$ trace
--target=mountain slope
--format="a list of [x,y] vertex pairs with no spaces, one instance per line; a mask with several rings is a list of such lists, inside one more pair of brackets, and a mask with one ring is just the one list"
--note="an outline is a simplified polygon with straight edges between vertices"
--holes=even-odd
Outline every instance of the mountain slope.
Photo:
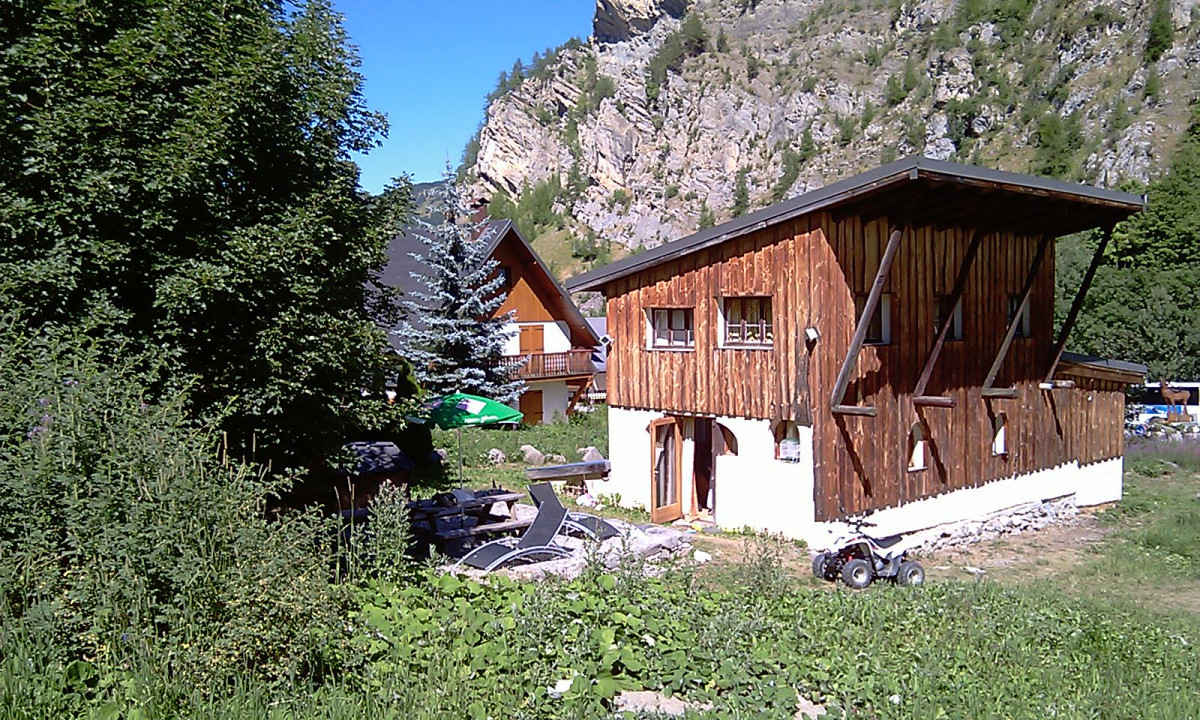
[[626,247],[650,246],[690,233],[703,222],[720,221],[911,153],[1112,186],[1145,182],[1163,166],[1187,120],[1200,54],[1197,0],[958,0],[694,0],[683,17],[682,0],[597,0],[596,37],[538,56],[519,78],[505,76],[492,97],[478,138],[468,151],[462,176],[482,195],[552,192],[564,225]]

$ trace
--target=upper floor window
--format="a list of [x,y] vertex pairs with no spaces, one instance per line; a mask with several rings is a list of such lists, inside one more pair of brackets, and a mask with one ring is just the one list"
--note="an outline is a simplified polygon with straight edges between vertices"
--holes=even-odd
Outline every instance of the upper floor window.
[[653,308],[648,311],[650,326],[650,347],[654,349],[694,348],[694,338],[693,310],[689,308]]
[[501,280],[500,290],[506,292],[510,291],[512,288],[511,269],[506,266],[502,266],[497,269],[497,274]]
[[724,331],[723,344],[730,346],[742,346],[747,345],[756,346],[771,345],[773,341],[773,333],[771,299],[768,295],[758,297],[725,297],[722,303],[722,314]]
[[[864,344],[882,345],[891,344],[891,314],[892,298],[890,294],[884,293],[879,297],[879,302],[873,315],[868,321],[868,328],[864,340]],[[855,307],[856,317],[861,317],[867,299],[867,295],[858,295],[856,299]]]
[[956,304],[951,305],[952,297],[943,295],[937,297],[935,328],[939,329],[946,318],[950,317],[950,324],[946,334],[946,341],[963,341],[963,318],[961,297]]
[[[1020,321],[1016,324],[1016,328],[1014,334],[1014,338],[1027,338],[1031,337],[1030,305],[1027,302],[1021,313]],[[1010,323],[1021,306],[1021,297],[1017,295],[1009,295],[1007,318]]]

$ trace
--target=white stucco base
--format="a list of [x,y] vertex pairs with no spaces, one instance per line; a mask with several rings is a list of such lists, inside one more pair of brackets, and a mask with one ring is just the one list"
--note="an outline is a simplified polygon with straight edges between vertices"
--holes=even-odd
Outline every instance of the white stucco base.
[[[978,487],[963,489],[872,513],[870,520],[878,525],[871,530],[872,534],[882,535],[914,533],[965,520],[980,520],[1013,508],[1047,500],[1073,497],[1077,505],[1086,506],[1118,501],[1122,495],[1123,458],[1116,458],[1082,466],[1073,462],[1053,468],[993,481]],[[830,537],[840,532],[844,526],[838,522],[815,523],[802,536],[812,547],[821,548],[827,546]]]
[[[803,518],[802,525],[811,525],[814,517],[812,448],[812,428],[800,427],[801,457],[799,463],[775,460],[774,438],[769,421],[717,416],[712,419],[732,432],[737,441],[738,455],[726,454],[717,456],[713,464],[714,496],[714,520],[718,526],[729,529],[751,528],[755,530],[794,535],[798,517]],[[609,459],[611,465],[609,479],[589,482],[590,492],[619,497],[622,506],[648,509],[651,497],[650,473],[652,453],[651,439],[648,429],[651,422],[666,417],[666,413],[609,406]],[[685,513],[693,506],[694,418],[678,417],[682,427],[681,499]]]
[[[542,391],[543,423],[564,422],[567,418],[567,412],[570,399],[571,391],[565,381],[546,381],[542,382],[530,382],[526,383],[527,390]],[[519,401],[514,401],[508,405],[515,409],[519,409]]]
[[[801,462],[776,461],[774,439],[769,421],[716,416],[715,420],[732,432],[738,442],[738,453],[716,456],[714,464],[715,501],[714,520],[721,528],[765,531],[807,541],[812,547],[823,547],[843,526],[837,522],[815,522],[812,429],[800,427]],[[1045,500],[1072,497],[1080,507],[1116,501],[1122,497],[1123,459],[1118,458],[1080,466],[1075,462],[948,493],[872,513],[870,520],[878,525],[872,532],[879,535],[917,532],[955,522],[983,518],[1016,507]],[[618,497],[622,506],[648,509],[651,497],[651,439],[647,428],[652,421],[666,417],[665,412],[609,407],[610,478],[588,482],[591,493]],[[694,418],[680,417],[683,439],[681,486],[684,513],[693,506]]]

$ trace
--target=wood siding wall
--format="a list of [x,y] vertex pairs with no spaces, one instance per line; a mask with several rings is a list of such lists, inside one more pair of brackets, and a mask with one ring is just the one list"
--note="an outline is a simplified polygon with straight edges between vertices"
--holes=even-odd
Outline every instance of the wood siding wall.
[[526,270],[526,264],[529,260],[518,255],[511,248],[509,243],[504,242],[492,253],[492,258],[497,261],[500,268],[508,268],[511,286],[504,303],[493,313],[493,317],[500,317],[511,311],[515,311],[515,320],[519,322],[550,322],[566,319],[554,316],[547,301],[543,297],[545,291],[535,284]]
[[[1116,383],[1080,378],[1078,389],[1047,392],[1037,387],[1052,358],[1053,252],[1048,252],[1031,296],[1032,338],[1015,339],[995,385],[1018,387],[1018,399],[984,399],[979,391],[1006,329],[1009,297],[1020,293],[1040,238],[999,233],[983,238],[963,295],[964,341],[946,342],[926,393],[955,397],[956,408],[915,407],[911,395],[934,340],[937,295],[949,295],[972,234],[967,230],[920,228],[905,234],[884,291],[891,295],[891,345],[863,347],[844,402],[876,407],[877,417],[832,416],[828,399],[855,327],[855,295],[868,293],[890,232],[884,221],[838,220],[823,213],[784,223],[614,282],[607,288],[609,333],[617,340],[609,355],[609,400],[613,405],[689,413],[793,420],[814,426],[817,517],[822,521],[840,516],[839,504],[851,513],[887,507],[1005,477],[1053,467],[1073,459],[1090,463],[1122,454],[1123,388]],[[717,345],[719,298],[728,295],[772,295],[775,344],[770,350],[723,349]],[[695,351],[648,351],[645,308],[694,307]],[[929,432],[927,470],[908,472],[910,432],[916,422],[924,422]],[[1005,414],[1008,453],[994,456],[990,450],[996,414]],[[809,352],[802,335],[809,325],[820,329],[821,339]]]

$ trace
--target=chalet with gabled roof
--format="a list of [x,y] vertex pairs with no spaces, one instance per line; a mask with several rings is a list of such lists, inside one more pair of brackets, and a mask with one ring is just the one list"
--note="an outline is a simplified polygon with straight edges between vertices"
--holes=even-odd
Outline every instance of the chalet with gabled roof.
[[[1144,366],[1065,354],[1064,343],[1116,223],[1144,208],[1144,196],[915,157],[903,159],[573,278],[569,289],[602,291],[607,299],[610,477],[592,489],[649,509],[655,522],[710,512],[719,526],[755,528],[818,541],[833,522],[849,514],[872,513],[883,531],[906,532],[1050,498],[1071,497],[1084,506],[1121,497],[1124,389],[1144,379]],[[1054,240],[1061,235],[1100,228],[1103,237],[1059,335],[1054,334]]]
[[[600,342],[578,309],[531,246],[509,220],[496,220],[484,225],[476,242],[489,243],[488,257],[497,262],[497,272],[504,280],[505,301],[495,313],[496,318],[513,311],[513,322],[509,325],[503,363],[527,385],[517,404],[528,424],[565,420],[591,386],[595,370],[592,361],[593,348]],[[391,240],[388,248],[389,262],[381,276],[383,283],[410,290],[417,281],[411,274],[422,274],[423,263],[411,255],[426,252],[420,229],[409,229]],[[405,320],[419,322],[419,318]]]

